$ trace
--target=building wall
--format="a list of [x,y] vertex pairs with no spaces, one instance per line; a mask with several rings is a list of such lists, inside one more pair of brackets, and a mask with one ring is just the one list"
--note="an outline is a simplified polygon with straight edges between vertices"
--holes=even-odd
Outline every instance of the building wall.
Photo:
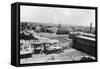
[[95,57],[97,55],[95,54],[96,50],[95,41],[83,39],[81,38],[74,37],[73,40],[73,48],[74,48],[81,51],[86,53],[90,55]]

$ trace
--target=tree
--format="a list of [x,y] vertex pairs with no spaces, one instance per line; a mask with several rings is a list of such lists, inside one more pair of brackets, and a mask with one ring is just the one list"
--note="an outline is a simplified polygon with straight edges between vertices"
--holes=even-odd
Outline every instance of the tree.
[[56,34],[69,34],[69,31],[65,30],[58,30]]

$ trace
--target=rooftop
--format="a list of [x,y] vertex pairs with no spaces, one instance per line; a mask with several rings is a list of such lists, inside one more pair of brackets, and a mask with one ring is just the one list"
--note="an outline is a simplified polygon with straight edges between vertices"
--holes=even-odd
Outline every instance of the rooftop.
[[95,35],[90,33],[78,32],[79,34],[83,35],[92,36],[90,37],[95,37]]
[[32,51],[30,50],[28,51],[20,51],[21,56],[22,55],[32,53]]
[[95,38],[88,37],[79,35],[77,36],[76,37],[89,40],[94,41],[95,41]]

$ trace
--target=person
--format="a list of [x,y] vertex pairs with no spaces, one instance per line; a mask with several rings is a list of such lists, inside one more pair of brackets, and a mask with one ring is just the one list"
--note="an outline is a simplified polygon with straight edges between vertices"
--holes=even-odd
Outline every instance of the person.
[[43,44],[41,44],[41,49],[40,54],[43,54],[44,48]]
[[55,60],[54,56],[52,54],[51,59],[54,60]]

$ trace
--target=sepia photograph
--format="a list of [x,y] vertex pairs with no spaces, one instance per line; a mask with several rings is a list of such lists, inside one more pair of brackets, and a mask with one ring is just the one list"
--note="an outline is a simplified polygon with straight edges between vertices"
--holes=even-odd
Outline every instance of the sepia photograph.
[[37,63],[55,62],[61,62],[66,61],[70,62],[75,61],[89,61],[96,60],[97,56],[96,55],[96,34],[96,16],[96,10],[92,9],[71,8],[69,8],[53,7],[39,6],[35,6],[21,5],[20,8],[20,64]]

